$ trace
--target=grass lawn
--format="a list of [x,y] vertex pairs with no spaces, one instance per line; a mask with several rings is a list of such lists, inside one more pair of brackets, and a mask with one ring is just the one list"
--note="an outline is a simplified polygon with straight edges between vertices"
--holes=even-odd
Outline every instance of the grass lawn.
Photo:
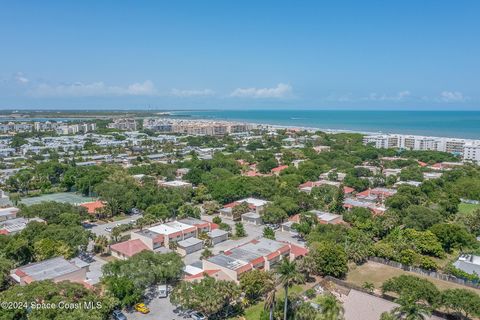
[[479,209],[480,209],[480,204],[474,204],[464,203],[460,203],[459,206],[459,213],[466,213],[464,214],[472,213],[474,210]]
[[[245,313],[244,317],[248,320],[256,320],[260,319],[260,316],[264,308],[264,304],[262,300],[261,302],[258,303],[245,309]],[[298,294],[302,292],[311,286],[307,285],[295,285],[288,289],[289,294],[292,293]],[[277,290],[277,294],[276,297],[277,301],[285,299],[284,288]]]
[[353,269],[348,273],[346,281],[357,285],[362,286],[365,282],[369,282],[373,283],[376,289],[380,288],[383,282],[391,278],[404,274],[411,275],[426,279],[435,284],[440,290],[460,288],[474,291],[480,294],[480,290],[441,280],[426,276],[424,276],[378,263],[372,262],[368,262]]

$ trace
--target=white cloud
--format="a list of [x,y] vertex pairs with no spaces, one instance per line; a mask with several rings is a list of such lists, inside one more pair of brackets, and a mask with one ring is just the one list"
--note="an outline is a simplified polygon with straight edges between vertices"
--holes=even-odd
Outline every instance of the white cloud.
[[30,81],[23,73],[19,72],[17,72],[14,76],[14,80],[18,83],[22,84],[26,84],[30,82]]
[[440,100],[444,102],[462,102],[468,99],[465,97],[461,92],[457,91],[442,91],[440,95]]
[[127,86],[128,87],[112,86],[107,85],[103,82],[85,83],[78,82],[71,84],[52,85],[44,83],[38,85],[32,88],[29,92],[30,95],[40,97],[58,97],[69,96],[73,97],[92,96],[119,96],[132,95],[136,96],[145,95],[156,95],[156,90],[152,81],[148,80],[141,83],[134,83]]
[[376,93],[372,93],[367,97],[363,98],[363,100],[376,101],[392,101],[396,102],[404,100],[410,97],[411,96],[411,92],[407,90],[403,91],[401,91],[394,95],[380,94]]
[[276,87],[270,88],[237,88],[229,95],[233,97],[258,98],[284,98],[290,96],[292,92],[292,87],[287,84],[279,83]]
[[181,97],[185,97],[204,96],[211,96],[215,94],[215,91],[211,90],[212,89],[190,90],[185,90],[175,89],[175,88],[171,90],[170,94],[174,96]]

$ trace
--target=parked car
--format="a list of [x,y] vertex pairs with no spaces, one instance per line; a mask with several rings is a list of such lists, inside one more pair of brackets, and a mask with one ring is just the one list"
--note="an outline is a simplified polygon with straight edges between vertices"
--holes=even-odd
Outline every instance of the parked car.
[[127,318],[123,313],[121,310],[114,310],[112,315],[114,320],[127,320]]
[[204,316],[203,314],[199,312],[195,312],[191,314],[191,318],[195,320],[206,320],[205,314]]
[[143,303],[136,303],[134,307],[136,311],[137,311],[143,314],[146,314],[150,312],[149,308]]
[[110,227],[106,227],[105,230],[107,232],[112,232],[112,228]]
[[168,290],[167,285],[159,285],[158,288],[158,293],[159,293],[158,297],[163,298],[169,297],[168,296]]

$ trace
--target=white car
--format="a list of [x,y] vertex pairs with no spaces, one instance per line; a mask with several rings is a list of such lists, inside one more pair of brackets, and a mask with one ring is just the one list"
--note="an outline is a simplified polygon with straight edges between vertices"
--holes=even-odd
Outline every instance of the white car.
[[107,232],[112,232],[112,228],[110,227],[106,227],[105,230]]
[[194,320],[206,320],[206,318],[202,313],[198,312],[195,312],[191,314],[191,318]]

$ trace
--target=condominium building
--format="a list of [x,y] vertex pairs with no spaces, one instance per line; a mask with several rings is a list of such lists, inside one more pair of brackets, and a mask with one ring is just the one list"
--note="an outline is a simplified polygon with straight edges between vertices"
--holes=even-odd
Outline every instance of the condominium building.
[[114,119],[113,122],[108,125],[108,128],[111,128],[126,131],[136,131],[137,129],[137,123],[135,119],[131,118],[121,118],[117,119]]
[[363,139],[364,144],[371,144],[377,148],[394,148],[412,150],[431,150],[451,153],[462,156],[463,160],[474,161],[480,161],[480,157],[479,153],[480,147],[480,140],[465,139],[421,136],[393,134],[382,134],[378,135],[373,135],[365,136]]
[[149,118],[143,120],[143,127],[154,131],[198,135],[207,135],[220,136],[232,133],[238,133],[250,131],[251,126],[247,124],[224,121],[189,120],[168,119],[160,118]]
[[264,238],[252,240],[246,243],[209,258],[202,261],[202,271],[196,274],[190,275],[185,277],[185,281],[192,281],[199,280],[207,274],[218,279],[238,282],[242,274],[254,269],[269,271],[276,265],[280,263],[283,259],[287,259],[291,261],[308,253],[307,249],[303,247],[289,243],[272,240]]

